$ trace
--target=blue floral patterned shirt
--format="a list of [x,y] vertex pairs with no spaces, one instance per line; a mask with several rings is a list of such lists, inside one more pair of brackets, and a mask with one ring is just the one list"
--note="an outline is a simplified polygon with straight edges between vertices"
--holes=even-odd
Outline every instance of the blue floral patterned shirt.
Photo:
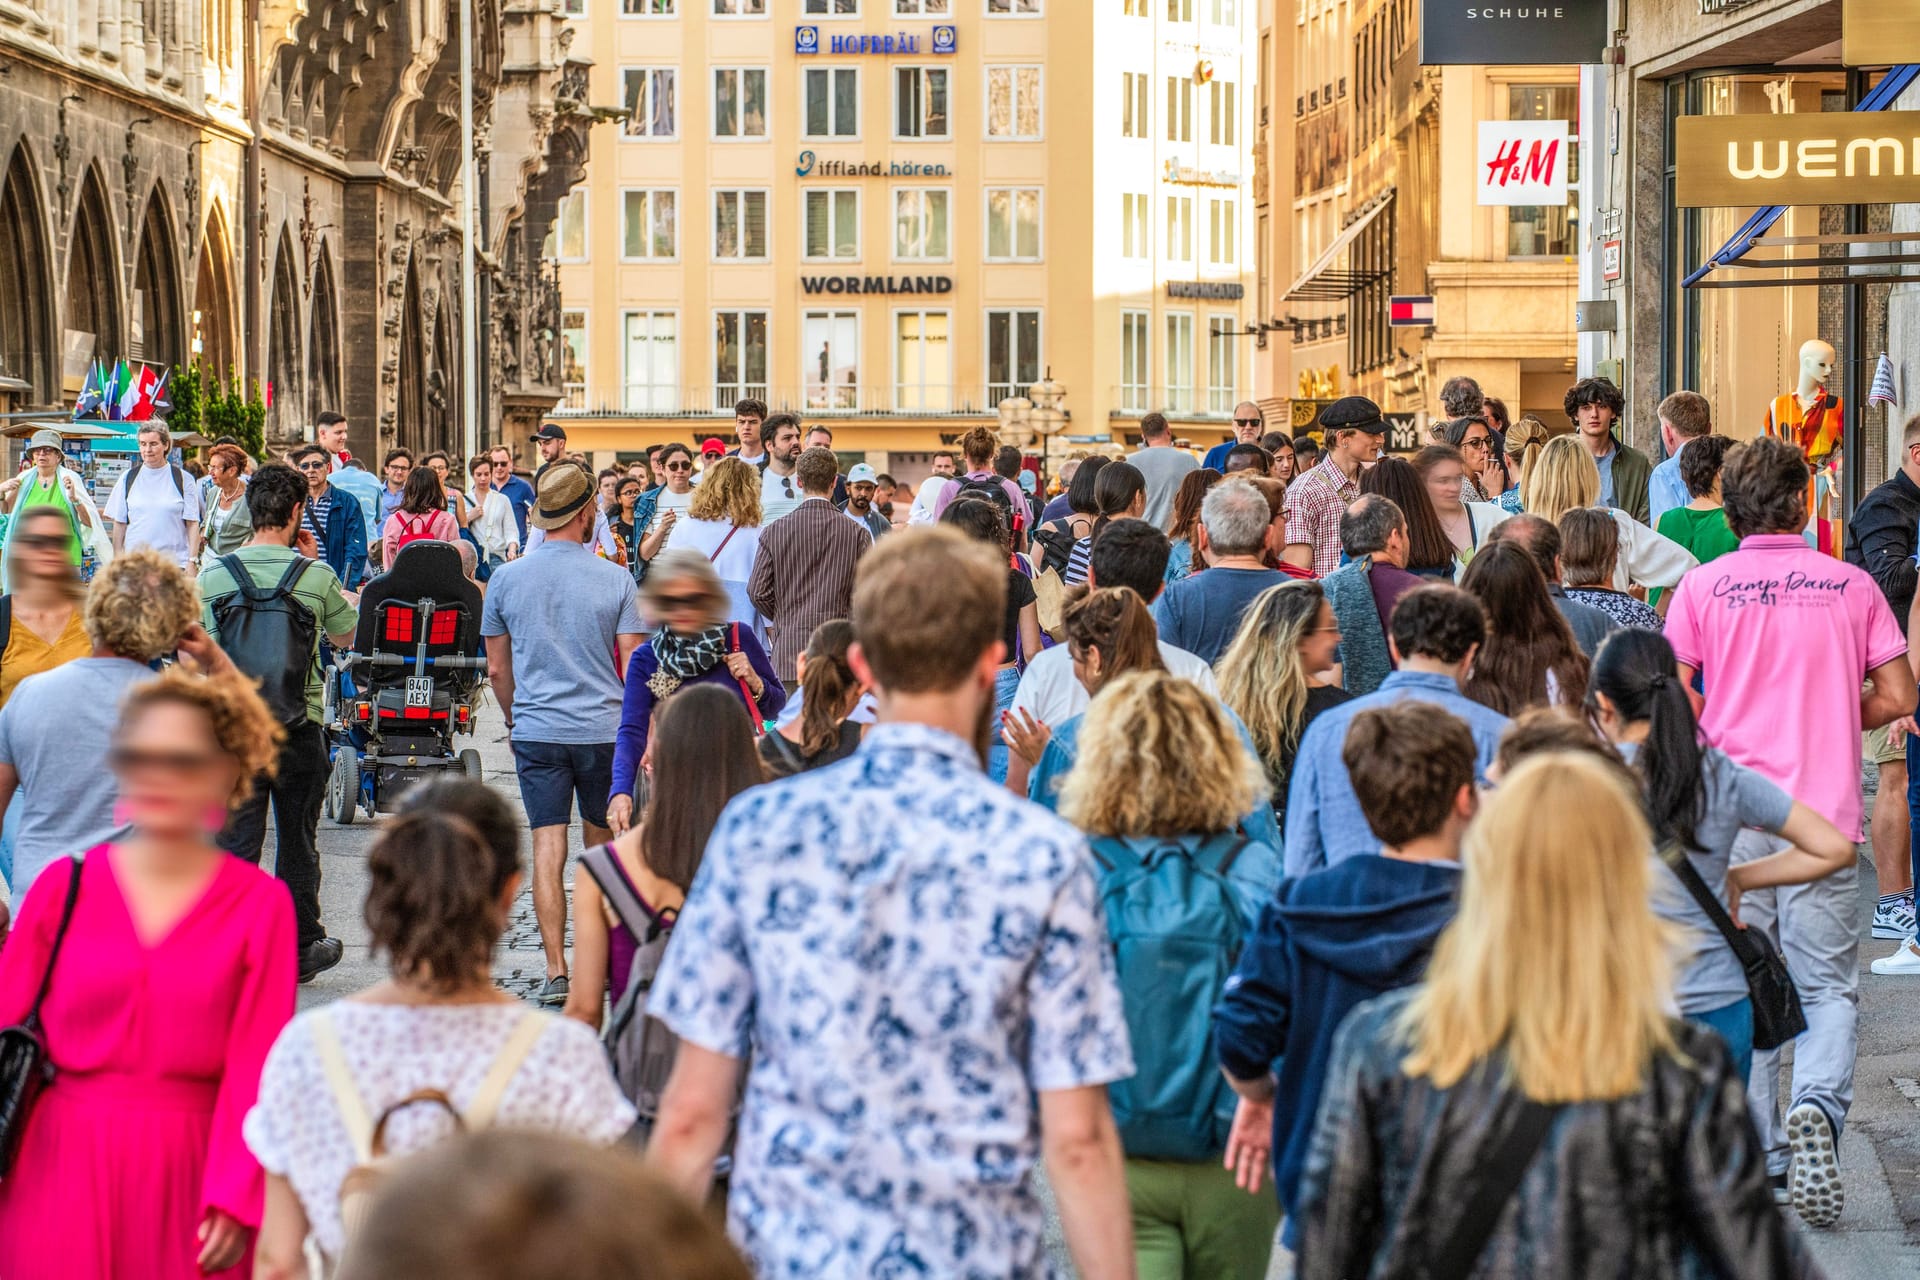
[[1135,1070],[1086,840],[1066,823],[986,780],[972,746],[927,725],[876,724],[847,762],[747,791],[724,811],[665,957],[649,1004],[680,1037],[713,1051],[751,1061],[729,1202],[729,1230],[760,1277],[923,1277],[953,1280],[1048,1276],[1041,1214],[1027,1178],[1039,1150],[1037,1092],[1113,1083]]

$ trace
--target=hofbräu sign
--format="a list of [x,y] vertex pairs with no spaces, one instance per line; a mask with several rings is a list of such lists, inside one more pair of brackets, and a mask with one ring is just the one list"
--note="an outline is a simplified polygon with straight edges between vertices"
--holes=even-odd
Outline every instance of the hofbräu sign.
[[1675,202],[1682,207],[1732,207],[1810,204],[1906,203],[1920,201],[1920,111],[1855,112],[1680,117],[1675,123]]
[[805,294],[901,295],[930,294],[945,294],[952,291],[954,282],[950,276],[871,276],[848,275],[844,276],[801,276],[801,286]]
[[1608,41],[1607,0],[1557,0],[1545,4],[1483,3],[1479,0],[1421,0],[1420,61],[1426,65],[1565,65],[1598,64]]

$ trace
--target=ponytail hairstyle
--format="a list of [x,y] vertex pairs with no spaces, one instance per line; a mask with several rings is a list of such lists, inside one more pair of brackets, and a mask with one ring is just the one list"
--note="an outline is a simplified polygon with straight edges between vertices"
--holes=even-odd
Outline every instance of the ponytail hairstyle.
[[858,701],[862,690],[846,656],[854,635],[851,622],[845,619],[831,619],[815,628],[802,658],[804,672],[800,680],[802,699],[800,748],[803,756],[810,758],[834,746],[839,740],[840,724]]
[[386,952],[393,976],[419,984],[436,995],[450,995],[486,977],[492,953],[506,925],[499,903],[508,885],[521,873],[518,826],[504,799],[485,785],[465,778],[423,784],[410,791],[400,811],[368,852],[369,886],[363,912],[375,953]]
[[1146,488],[1145,476],[1130,463],[1115,461],[1100,470],[1095,486],[1096,520],[1089,535],[1096,539],[1104,527],[1114,519],[1126,516],[1135,498],[1144,495]]
[[[1165,670],[1158,646],[1158,634],[1153,618],[1141,596],[1128,587],[1094,589],[1067,607],[1063,620],[1069,649],[1077,657],[1091,650],[1098,652],[1102,660],[1097,683],[1102,687],[1127,671]],[[1091,687],[1089,693],[1098,693],[1098,687]]]
[[754,742],[749,717],[738,691],[715,684],[694,684],[681,688],[657,711],[652,736],[653,777],[652,796],[644,821],[642,856],[649,869],[685,892],[690,890],[709,839],[723,809],[737,794],[766,779]]
[[1593,659],[1587,702],[1588,714],[1598,716],[1597,694],[1605,694],[1623,723],[1648,722],[1649,732],[1632,761],[1645,793],[1649,820],[1657,841],[1678,843],[1684,849],[1703,851],[1695,832],[1705,813],[1706,797],[1702,778],[1699,730],[1685,683],[1678,676],[1672,645],[1658,632],[1624,628],[1607,637]]

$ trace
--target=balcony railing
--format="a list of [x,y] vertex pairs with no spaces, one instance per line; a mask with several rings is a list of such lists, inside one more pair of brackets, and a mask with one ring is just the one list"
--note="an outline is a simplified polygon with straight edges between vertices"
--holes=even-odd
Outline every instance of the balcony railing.
[[1012,393],[1005,384],[966,387],[843,383],[814,384],[796,389],[749,383],[696,387],[629,385],[618,400],[573,393],[571,385],[554,414],[571,417],[620,417],[731,418],[737,400],[750,397],[766,401],[771,411],[795,413],[805,418],[878,416],[995,417],[1000,400]]
[[1171,418],[1185,420],[1221,419],[1230,420],[1233,406],[1244,398],[1232,387],[1209,388],[1150,386],[1142,384],[1119,384],[1112,388],[1113,416],[1139,417],[1150,411],[1157,411]]

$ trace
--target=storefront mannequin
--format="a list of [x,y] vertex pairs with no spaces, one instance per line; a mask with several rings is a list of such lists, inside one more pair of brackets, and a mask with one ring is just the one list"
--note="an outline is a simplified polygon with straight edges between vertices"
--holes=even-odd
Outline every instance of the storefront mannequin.
[[1777,396],[1769,409],[1765,429],[1767,434],[1799,445],[1817,474],[1808,487],[1809,528],[1817,535],[1819,549],[1838,556],[1841,550],[1832,519],[1821,519],[1817,473],[1829,456],[1841,446],[1844,427],[1844,409],[1841,399],[1827,389],[1838,359],[1834,348],[1823,340],[1813,339],[1802,344],[1799,355],[1799,376],[1797,390]]

